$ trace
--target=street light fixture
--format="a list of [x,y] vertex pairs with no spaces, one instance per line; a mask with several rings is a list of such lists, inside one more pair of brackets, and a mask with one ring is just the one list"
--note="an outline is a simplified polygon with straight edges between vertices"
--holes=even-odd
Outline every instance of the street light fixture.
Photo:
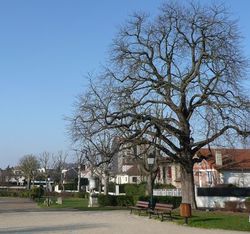
[[151,153],[150,153],[147,158],[147,162],[149,167],[150,173],[150,180],[151,186],[150,190],[151,188],[150,195],[150,208],[153,208],[153,178],[152,180],[153,172],[153,167],[155,163],[155,154]]

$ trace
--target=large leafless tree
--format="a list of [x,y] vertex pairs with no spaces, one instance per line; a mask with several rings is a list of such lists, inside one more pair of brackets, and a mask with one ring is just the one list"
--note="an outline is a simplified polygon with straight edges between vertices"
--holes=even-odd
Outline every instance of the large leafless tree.
[[223,5],[216,5],[202,6],[198,4],[181,5],[176,3],[167,3],[163,4],[157,17],[152,19],[145,14],[135,14],[121,29],[114,41],[111,51],[111,59],[107,70],[100,76],[97,84],[90,86],[89,96],[92,110],[83,118],[84,122],[100,122],[103,128],[114,128],[119,129],[127,140],[143,139],[144,143],[153,145],[159,150],[181,165],[182,182],[182,202],[191,203],[193,208],[196,207],[193,178],[193,164],[199,160],[195,155],[198,150],[226,136],[235,137],[236,135],[249,136],[249,124],[247,120],[250,110],[249,98],[246,93],[242,82],[246,76],[247,61],[241,48],[241,39],[237,24],[231,17]]

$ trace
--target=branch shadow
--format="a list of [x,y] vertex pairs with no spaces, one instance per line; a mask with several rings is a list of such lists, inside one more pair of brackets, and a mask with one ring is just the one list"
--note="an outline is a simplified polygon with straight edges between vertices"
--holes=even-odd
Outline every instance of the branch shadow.
[[75,224],[59,225],[53,226],[43,227],[45,226],[35,227],[30,226],[22,227],[18,227],[4,228],[0,228],[0,233],[5,234],[24,233],[26,234],[31,233],[43,233],[57,231],[69,231],[69,232],[82,230],[85,229],[93,229],[105,227],[107,227],[110,225],[103,223],[98,223],[100,224],[95,223],[91,224],[92,223],[87,224],[77,223]]

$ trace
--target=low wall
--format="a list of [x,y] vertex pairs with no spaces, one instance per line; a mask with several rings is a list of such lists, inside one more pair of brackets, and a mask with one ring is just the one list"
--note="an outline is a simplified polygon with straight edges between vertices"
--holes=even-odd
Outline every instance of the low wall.
[[196,188],[196,198],[197,206],[201,208],[224,208],[225,206],[225,202],[230,201],[236,201],[242,203],[244,202],[246,197],[250,196],[250,188],[237,188],[239,187],[233,188],[212,187],[208,188]]
[[154,189],[153,191],[153,195],[156,196],[179,196],[177,197],[181,196],[181,189]]
[[245,198],[246,197],[228,197],[210,196],[212,197],[204,196],[196,196],[197,207],[198,206],[200,208],[224,208],[225,206],[225,202],[228,201],[233,201],[244,202]]

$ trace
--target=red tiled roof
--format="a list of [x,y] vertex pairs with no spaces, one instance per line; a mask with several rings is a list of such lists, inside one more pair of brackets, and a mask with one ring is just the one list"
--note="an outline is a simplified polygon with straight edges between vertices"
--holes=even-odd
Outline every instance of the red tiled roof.
[[133,166],[125,172],[127,175],[132,176],[138,176],[145,175],[145,173],[144,173],[138,169],[139,168],[135,165]]
[[[204,148],[199,151],[197,155],[200,156],[204,156],[210,165],[217,168],[219,170],[250,170],[250,149],[210,149]],[[222,166],[220,166],[216,165],[215,158],[216,151],[221,153],[222,157]]]

